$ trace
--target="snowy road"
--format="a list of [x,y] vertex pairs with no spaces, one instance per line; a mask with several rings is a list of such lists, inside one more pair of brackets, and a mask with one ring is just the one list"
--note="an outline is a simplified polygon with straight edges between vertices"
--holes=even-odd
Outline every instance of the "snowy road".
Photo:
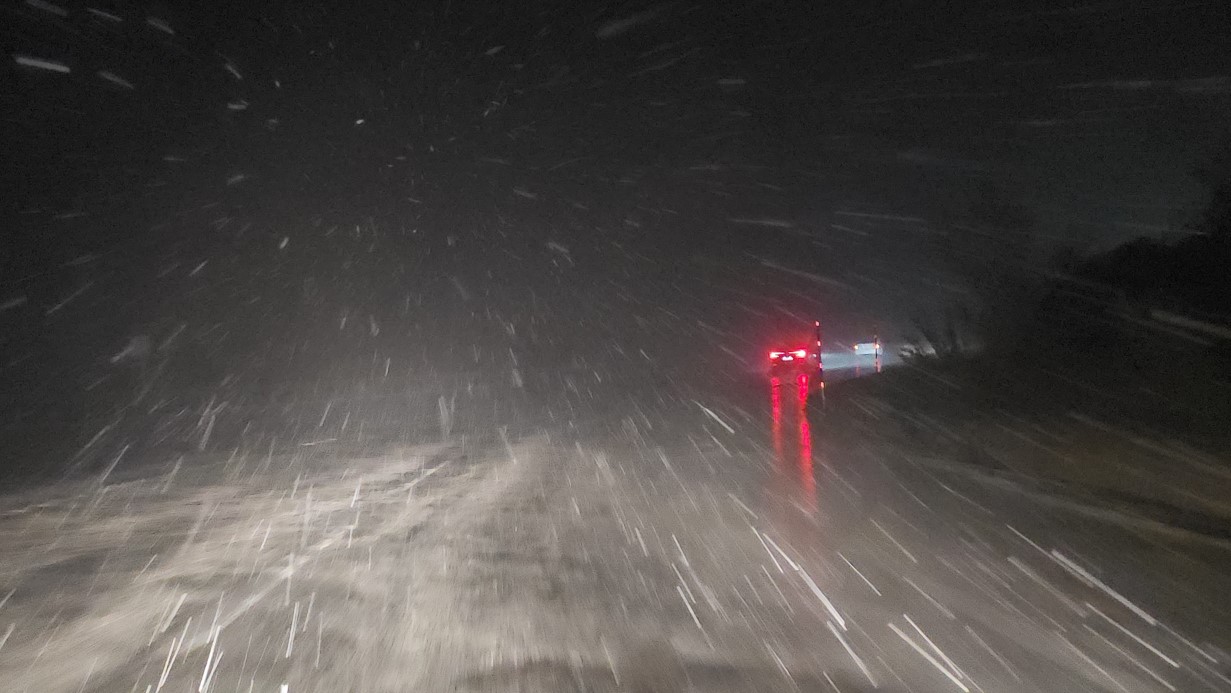
[[5,499],[0,525],[4,562],[0,577],[0,680],[12,691],[783,690],[824,691],[1174,691],[1231,690],[1226,657],[1227,548],[1216,541],[1155,534],[910,458],[890,445],[827,437],[823,407],[790,381],[775,391],[758,380],[734,376],[724,380],[631,383],[601,406],[578,396],[566,418],[545,405],[536,432],[472,434],[448,444],[353,449],[325,442],[285,454],[251,453],[175,466],[142,477],[32,491]]

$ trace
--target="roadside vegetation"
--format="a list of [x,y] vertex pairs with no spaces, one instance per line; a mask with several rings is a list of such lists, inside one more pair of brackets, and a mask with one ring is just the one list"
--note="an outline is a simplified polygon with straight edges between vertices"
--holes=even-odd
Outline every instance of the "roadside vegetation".
[[1184,227],[1185,236],[1175,241],[1141,237],[1096,254],[1076,243],[1048,248],[1038,240],[1035,221],[1029,209],[990,181],[974,190],[963,213],[934,221],[937,231],[932,249],[940,263],[955,277],[957,298],[948,304],[919,311],[913,318],[913,334],[907,334],[908,355],[938,361],[968,358],[976,354],[1033,361],[1050,361],[1060,358],[1136,365],[1126,323],[1201,345],[1210,369],[1227,370],[1231,365],[1231,139],[1194,172],[1209,194],[1204,211]]
[[1173,242],[1140,238],[1097,254],[1070,247],[1046,253],[1035,237],[1035,223],[1028,210],[990,183],[977,190],[964,217],[938,224],[936,248],[956,278],[958,299],[916,317],[905,368],[874,378],[841,383],[832,390],[826,425],[832,435],[876,436],[895,443],[908,459],[944,460],[971,472],[1128,513],[1207,536],[1231,538],[1231,503],[1226,502],[1231,473],[1231,248],[1231,141],[1198,172],[1210,195],[1204,212],[1188,224],[1184,238]]

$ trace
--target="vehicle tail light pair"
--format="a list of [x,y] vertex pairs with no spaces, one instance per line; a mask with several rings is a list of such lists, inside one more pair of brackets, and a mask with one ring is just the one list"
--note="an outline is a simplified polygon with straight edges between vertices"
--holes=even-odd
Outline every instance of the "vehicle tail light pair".
[[788,354],[796,358],[804,358],[808,355],[806,349],[800,349],[789,352],[773,351],[769,353],[770,360],[776,360]]

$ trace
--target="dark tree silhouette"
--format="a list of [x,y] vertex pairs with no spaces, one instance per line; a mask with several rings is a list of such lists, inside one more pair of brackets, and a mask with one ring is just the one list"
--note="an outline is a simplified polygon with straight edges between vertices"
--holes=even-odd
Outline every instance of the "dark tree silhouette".
[[993,182],[984,181],[973,190],[965,214],[940,224],[935,249],[963,291],[963,297],[941,310],[921,311],[913,320],[914,326],[941,358],[960,355],[972,348],[1001,349],[1020,341],[1022,317],[1033,312],[1041,297],[1040,275],[1036,268],[1038,252],[1035,240],[1035,221],[1032,212]]
[[1229,139],[1195,171],[1195,177],[1207,187],[1208,197],[1205,209],[1188,227],[1193,233],[1180,241],[1170,244],[1147,238],[1138,238],[1091,259],[1080,271],[1084,276],[1122,291],[1131,301],[1222,321],[1231,320],[1231,139]]
[[1208,192],[1207,206],[1200,218],[1190,226],[1193,230],[1209,236],[1224,239],[1231,237],[1231,136],[1228,136],[1216,153],[1195,168],[1194,177],[1205,186]]

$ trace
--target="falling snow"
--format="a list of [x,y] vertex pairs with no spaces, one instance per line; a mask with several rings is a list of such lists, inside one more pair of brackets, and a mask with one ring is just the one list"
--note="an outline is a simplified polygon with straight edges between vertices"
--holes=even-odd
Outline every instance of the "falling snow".
[[[1208,172],[1231,89],[1219,3],[1094,4],[1070,10],[911,8],[871,19],[860,3],[568,5],[539,14],[438,3],[256,8],[87,6],[24,0],[6,14],[10,47],[0,265],[0,481],[0,689],[24,693],[427,691],[1231,691],[1230,447],[1225,318],[1166,293],[1101,286],[1070,259],[1147,234],[1151,243],[1216,236],[1200,224],[1207,199],[1188,171]],[[768,359],[800,349],[806,365],[786,370]]]

